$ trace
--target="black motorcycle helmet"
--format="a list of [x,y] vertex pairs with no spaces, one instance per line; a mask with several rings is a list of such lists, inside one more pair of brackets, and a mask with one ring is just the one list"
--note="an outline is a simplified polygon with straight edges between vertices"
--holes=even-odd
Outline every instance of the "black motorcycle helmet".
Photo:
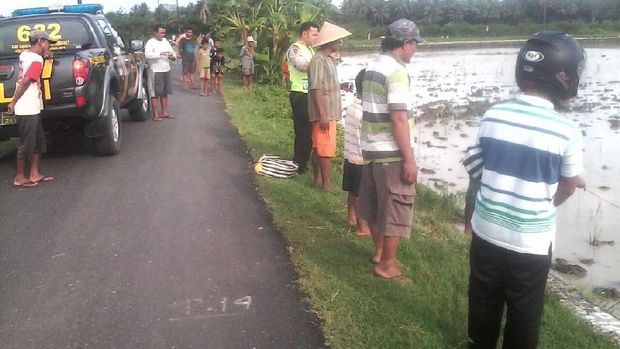
[[576,97],[580,78],[585,66],[586,58],[585,52],[579,43],[568,34],[554,31],[541,31],[531,36],[521,49],[518,55],[516,66],[516,81],[521,90],[533,89],[548,93],[554,100],[555,104],[562,104],[562,101]]

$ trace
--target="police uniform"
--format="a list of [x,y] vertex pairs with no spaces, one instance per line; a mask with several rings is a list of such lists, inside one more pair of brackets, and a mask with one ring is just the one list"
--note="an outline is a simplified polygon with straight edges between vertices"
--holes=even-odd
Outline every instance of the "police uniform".
[[311,124],[309,120],[308,109],[308,83],[307,68],[310,61],[315,52],[313,48],[297,40],[289,49],[287,53],[287,59],[290,72],[290,79],[291,83],[290,94],[290,101],[292,109],[295,135],[294,144],[294,154],[293,161],[299,165],[299,172],[302,173],[307,169],[307,164],[310,158],[312,148],[311,133]]

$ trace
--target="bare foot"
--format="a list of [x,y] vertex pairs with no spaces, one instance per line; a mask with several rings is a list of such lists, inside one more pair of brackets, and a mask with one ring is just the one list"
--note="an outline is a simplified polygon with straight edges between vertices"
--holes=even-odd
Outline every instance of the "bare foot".
[[381,258],[381,254],[379,254],[375,253],[372,257],[371,259],[372,263],[377,264],[380,262]]
[[376,266],[373,270],[374,276],[383,279],[391,281],[396,283],[402,285],[408,284],[412,282],[412,279],[404,275],[403,275],[399,272],[396,274],[390,275],[392,274],[387,274],[378,270],[378,266]]
[[27,178],[23,177],[20,178],[14,178],[13,185],[13,186],[18,187],[33,187],[39,184],[36,182],[34,182]]
[[373,269],[374,273],[379,276],[388,279],[397,277],[401,275],[403,275],[402,274],[398,268],[394,267],[395,268],[390,268],[386,270],[382,269],[380,265],[376,265]]
[[357,226],[357,219],[354,212],[352,214],[350,210],[348,216],[348,220],[347,222],[349,226]]
[[[370,232],[368,231],[364,231],[356,230],[355,233],[356,236],[363,237],[370,236]],[[373,260],[374,262],[374,257]]]
[[323,186],[322,186],[325,191],[326,189],[326,191],[331,193],[336,192],[336,190],[331,184],[327,184]]

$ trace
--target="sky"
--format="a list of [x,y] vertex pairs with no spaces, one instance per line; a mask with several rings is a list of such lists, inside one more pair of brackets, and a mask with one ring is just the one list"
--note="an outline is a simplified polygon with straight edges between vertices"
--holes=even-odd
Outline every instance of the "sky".
[[[66,5],[77,4],[77,0],[22,0],[16,1],[4,0],[0,0],[0,14],[4,16],[9,16],[14,10],[19,8],[40,7],[44,7],[54,5]],[[83,4],[92,3],[97,3],[103,5],[104,9],[104,12],[115,11],[122,8],[127,12],[133,5],[145,2],[152,9],[156,8],[160,4],[176,4],[175,0],[95,0],[83,0]],[[191,2],[195,2],[197,1],[185,0],[177,0],[180,6],[186,5]]]
[[[0,0],[0,15],[6,16],[10,16],[13,11],[18,8],[41,7],[59,4],[62,5],[77,4],[77,0],[22,0],[18,1]],[[115,11],[121,8],[127,11],[134,5],[144,2],[148,4],[151,9],[157,8],[158,4],[175,4],[176,0],[95,0],[83,0],[83,3],[98,3],[104,6],[104,12]],[[195,2],[197,1],[185,0],[177,0],[180,6],[186,5],[191,2]],[[338,6],[343,0],[332,0],[332,3]]]

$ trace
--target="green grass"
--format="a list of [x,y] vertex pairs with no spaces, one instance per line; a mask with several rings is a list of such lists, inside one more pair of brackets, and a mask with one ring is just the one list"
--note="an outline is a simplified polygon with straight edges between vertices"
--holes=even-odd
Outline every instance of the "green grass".
[[[461,218],[460,212],[451,201],[419,185],[412,238],[401,243],[398,256],[404,265],[404,273],[414,279],[414,283],[403,286],[372,277],[370,259],[372,248],[371,239],[355,237],[346,225],[345,193],[327,193],[313,189],[311,175],[306,174],[287,181],[256,176],[256,182],[272,214],[275,224],[288,241],[290,254],[300,276],[299,285],[308,297],[309,306],[320,317],[323,330],[330,345],[336,348],[464,348],[466,344],[468,257],[468,240],[454,229],[454,222]],[[228,113],[255,159],[266,153],[291,157],[293,136],[287,92],[275,87],[255,85],[253,92],[242,91],[237,80],[229,78],[226,82],[224,92]],[[576,318],[553,297],[549,297],[545,309],[542,328],[541,348],[617,348],[613,343]],[[335,170],[333,176],[334,183],[340,184],[341,171]],[[340,168],[341,161],[337,160],[336,168]]]

